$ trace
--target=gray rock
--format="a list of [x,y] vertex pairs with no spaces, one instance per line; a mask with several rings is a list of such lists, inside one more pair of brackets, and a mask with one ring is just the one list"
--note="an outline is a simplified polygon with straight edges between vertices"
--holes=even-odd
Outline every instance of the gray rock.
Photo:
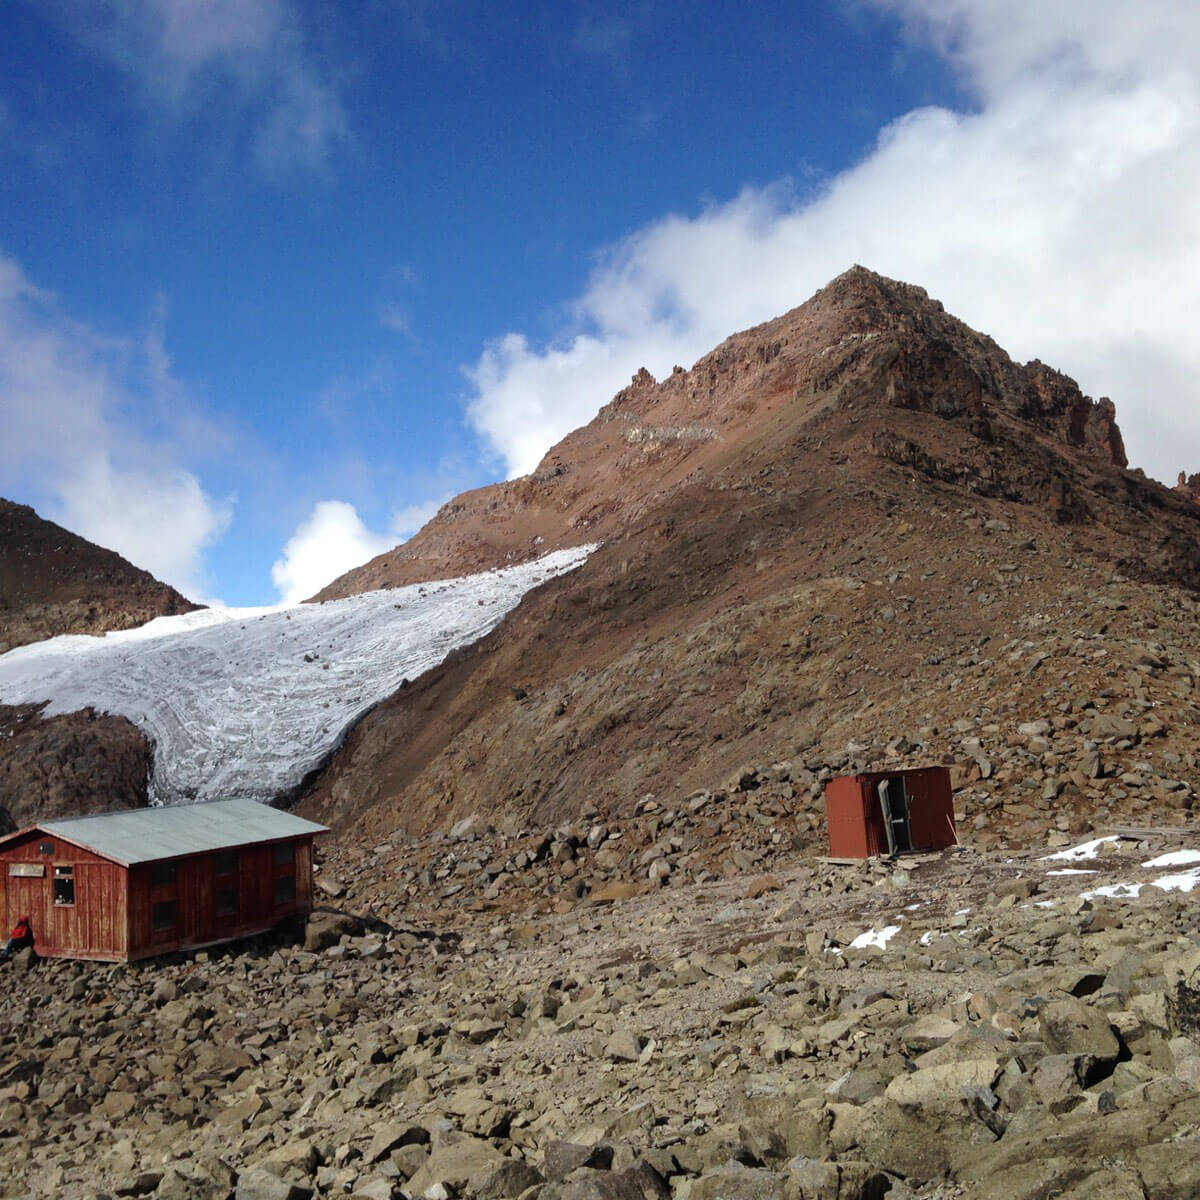
[[1039,1025],[1043,1041],[1052,1054],[1086,1056],[1090,1061],[1086,1068],[1087,1082],[1095,1082],[1105,1069],[1115,1063],[1120,1053],[1120,1045],[1105,1014],[1075,998],[1069,998],[1050,1003],[1042,1008],[1039,1014]]
[[508,1200],[513,1197],[517,1197],[544,1182],[543,1175],[535,1168],[526,1162],[515,1159],[507,1159],[481,1178],[474,1192],[476,1200]]
[[259,1167],[248,1167],[241,1171],[238,1176],[234,1200],[311,1200],[313,1193],[312,1187],[280,1178],[266,1169]]
[[879,1200],[888,1193],[892,1186],[892,1180],[869,1164],[849,1161],[829,1162],[798,1157],[788,1164],[784,1174],[784,1200]]
[[343,935],[355,936],[361,933],[363,928],[361,920],[349,914],[336,912],[314,911],[308,918],[305,930],[304,949],[311,953],[319,953],[337,944]]
[[672,1192],[659,1173],[647,1164],[643,1163],[631,1169],[615,1172],[582,1168],[563,1184],[559,1193],[559,1200],[669,1200]]
[[785,1200],[784,1182],[781,1176],[772,1171],[733,1165],[728,1165],[711,1171],[691,1183],[688,1193],[689,1200]]
[[406,1190],[415,1196],[421,1196],[434,1185],[440,1183],[459,1191],[471,1189],[488,1178],[507,1158],[487,1140],[460,1135],[455,1140],[437,1144],[429,1158],[407,1183]]
[[605,1144],[585,1145],[559,1140],[548,1141],[543,1153],[543,1167],[546,1178],[552,1182],[559,1182],[581,1167],[608,1169],[613,1161],[613,1148]]

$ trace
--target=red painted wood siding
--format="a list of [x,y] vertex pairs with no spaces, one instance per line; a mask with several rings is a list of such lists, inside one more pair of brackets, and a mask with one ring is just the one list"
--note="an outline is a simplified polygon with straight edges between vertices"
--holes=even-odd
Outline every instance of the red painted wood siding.
[[[311,837],[285,840],[294,846],[294,863],[275,864],[275,843],[237,847],[237,866],[235,875],[217,875],[219,853],[213,852],[174,860],[175,883],[154,885],[152,864],[132,868],[129,873],[130,959],[135,959],[179,949],[202,946],[267,930],[290,915],[312,911]],[[171,929],[153,929],[154,904],[175,901],[177,922]],[[225,915],[217,914],[217,893],[235,887],[239,896],[237,912]],[[295,875],[295,899],[278,905],[275,900],[275,880]]]
[[[42,955],[120,959],[127,955],[125,868],[63,840],[36,830],[0,851],[0,876],[4,890],[4,937],[24,912],[30,914],[37,951]],[[54,904],[54,866],[72,867],[76,903],[69,905]],[[41,879],[22,878],[9,875],[9,866],[16,863],[44,865],[45,873]],[[38,848],[44,843],[54,843],[54,853],[45,856]]]
[[[0,945],[22,914],[30,915],[37,951],[42,955],[118,960],[131,959],[224,941],[269,929],[288,916],[312,911],[312,836],[237,848],[234,873],[218,873],[220,853],[212,852],[171,860],[175,870],[174,882],[155,884],[153,863],[127,868],[36,829],[0,851],[0,916],[4,923]],[[69,906],[54,904],[54,866],[72,866],[76,901]],[[153,929],[154,904],[175,902],[175,925],[164,929]],[[13,877],[8,872],[11,863],[38,864],[45,869],[42,878]],[[234,913],[217,914],[218,892],[237,891],[238,904]],[[276,903],[276,882],[293,878],[295,882],[295,898]],[[276,862],[278,844],[293,846],[293,861]],[[54,853],[44,856],[38,847],[44,842],[54,842]]]

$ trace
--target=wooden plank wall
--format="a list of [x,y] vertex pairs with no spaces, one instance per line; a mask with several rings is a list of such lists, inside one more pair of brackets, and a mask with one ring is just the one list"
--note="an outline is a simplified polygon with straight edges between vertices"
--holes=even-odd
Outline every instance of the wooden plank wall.
[[[23,911],[31,916],[36,948],[41,955],[121,959],[127,954],[125,907],[125,868],[89,851],[36,830],[0,852],[0,872],[5,890],[5,937]],[[54,904],[54,866],[72,866],[76,901],[72,906]],[[9,863],[43,864],[46,873],[42,879],[22,879],[8,876]],[[54,842],[54,854],[44,856],[38,847],[44,842]]]
[[[217,877],[217,854],[209,853],[175,860],[176,876],[174,884],[154,885],[152,865],[139,866],[130,870],[130,958],[140,958],[177,949],[206,945],[270,929],[289,915],[311,911],[312,879],[311,837],[295,840],[294,862],[275,863],[275,843],[239,847],[236,876]],[[153,930],[153,905],[174,899],[176,903],[176,925],[173,929]],[[217,892],[237,882],[238,912],[220,917],[216,912]],[[275,902],[276,880],[295,875],[296,900],[279,904]]]

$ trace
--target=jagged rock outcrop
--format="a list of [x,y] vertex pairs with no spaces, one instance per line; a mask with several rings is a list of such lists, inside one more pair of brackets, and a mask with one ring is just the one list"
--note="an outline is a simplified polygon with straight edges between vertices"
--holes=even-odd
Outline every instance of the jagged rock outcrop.
[[[191,611],[198,606],[117,555],[39,517],[32,508],[0,499],[0,652],[62,634],[95,634],[135,627],[159,616]],[[34,820],[145,804],[151,749],[145,737],[127,720],[86,711],[42,719],[36,706],[0,706],[0,826],[22,826]]]
[[1200,472],[1189,476],[1182,470],[1179,474],[1176,489],[1193,500],[1200,502]]
[[191,611],[197,607],[177,592],[116,554],[39,517],[32,508],[0,499],[0,652],[62,634],[98,634],[138,626],[158,616]]

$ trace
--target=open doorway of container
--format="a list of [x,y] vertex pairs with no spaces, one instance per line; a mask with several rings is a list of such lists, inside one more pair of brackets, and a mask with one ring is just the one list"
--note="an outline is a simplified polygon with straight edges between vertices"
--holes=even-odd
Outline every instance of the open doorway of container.
[[912,851],[909,798],[904,777],[893,777],[879,781],[877,788],[890,856]]

